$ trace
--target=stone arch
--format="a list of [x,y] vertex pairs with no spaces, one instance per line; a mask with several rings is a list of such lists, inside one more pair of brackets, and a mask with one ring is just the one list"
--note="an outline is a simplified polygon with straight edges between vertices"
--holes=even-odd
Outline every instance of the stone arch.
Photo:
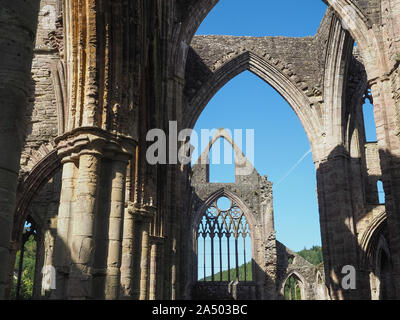
[[373,300],[392,299],[395,297],[395,289],[393,281],[393,259],[387,238],[385,230],[387,228],[385,219],[375,231],[368,247],[368,269],[370,272],[371,296]]
[[380,233],[380,231],[387,221],[387,217],[386,210],[377,216],[369,223],[360,240],[360,248],[364,254],[363,261],[363,266],[368,266],[369,260],[373,254],[371,251],[373,243],[376,239],[376,235]]
[[300,289],[301,296],[301,300],[307,300],[306,289],[305,291],[306,282],[304,278],[300,273],[295,270],[292,270],[286,277],[282,284],[280,292],[283,297],[285,296],[285,287],[287,282],[292,276],[297,277],[301,284]]
[[231,80],[240,74],[245,71],[250,71],[275,89],[288,103],[292,108],[298,117],[307,135],[313,150],[318,150],[313,147],[321,134],[321,121],[312,107],[312,103],[306,94],[308,87],[289,69],[291,68],[278,60],[273,58],[265,53],[256,53],[244,48],[235,57],[224,57],[214,65],[219,67],[212,73],[186,105],[185,115],[187,115],[183,120],[183,125],[189,128],[193,128],[198,118],[208,103],[221,88]]
[[236,183],[238,179],[242,174],[246,176],[254,172],[254,166],[247,158],[243,153],[243,151],[238,147],[229,134],[225,129],[220,128],[209,142],[209,143],[203,152],[200,156],[195,165],[205,165],[207,169],[204,172],[206,176],[201,178],[205,181],[209,181],[209,174],[210,176],[209,167],[209,158],[211,150],[215,143],[221,139],[225,140],[229,143],[232,148],[234,155],[235,179]]
[[324,98],[326,106],[326,114],[324,126],[326,136],[328,137],[331,144],[330,148],[333,148],[337,145],[345,144],[349,132],[345,132],[349,125],[346,124],[348,117],[348,111],[346,110],[345,87],[346,82],[344,77],[347,73],[351,59],[353,47],[352,46],[353,42],[348,33],[344,31],[339,20],[334,18],[330,27],[330,36],[327,45],[327,54],[328,58],[325,63],[324,90]]
[[45,156],[35,164],[26,177],[19,185],[17,194],[20,195],[17,201],[16,209],[14,215],[14,222],[12,234],[12,241],[18,241],[23,229],[24,222],[29,212],[29,207],[33,198],[42,187],[54,176],[57,171],[61,169],[61,162],[56,149],[52,150]]
[[[371,27],[371,23],[368,18],[355,2],[354,0],[321,0],[326,4],[334,11],[342,23],[342,26],[346,28],[360,47],[365,61],[368,61],[367,72],[370,80],[388,71],[388,63],[385,58],[385,55],[380,48],[375,34]],[[196,31],[207,16],[220,0],[198,0],[191,3],[187,9],[187,13],[183,18],[178,30],[176,32],[176,37],[178,45],[175,50],[174,56],[178,59],[180,49],[184,43],[186,47],[190,43]],[[174,61],[181,61],[186,62],[186,57],[179,60],[175,59]]]

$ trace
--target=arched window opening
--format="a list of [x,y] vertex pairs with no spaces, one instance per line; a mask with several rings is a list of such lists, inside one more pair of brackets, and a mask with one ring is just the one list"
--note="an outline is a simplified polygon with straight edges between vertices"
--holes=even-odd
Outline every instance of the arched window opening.
[[298,277],[296,275],[292,274],[287,280],[285,284],[284,291],[285,299],[288,300],[302,300],[302,283]]
[[206,282],[252,281],[251,236],[249,226],[243,211],[234,201],[225,197],[220,197],[212,204],[207,208],[199,224],[197,235],[198,261],[198,280]]
[[364,122],[365,134],[366,142],[373,142],[377,141],[376,128],[374,113],[373,101],[371,91],[372,90],[368,89],[364,96],[365,102],[363,106],[363,114]]
[[380,179],[377,183],[377,190],[378,194],[379,204],[385,204],[385,192],[383,187],[383,183]]
[[32,298],[34,285],[37,253],[37,229],[36,225],[32,219],[29,216],[25,223],[22,237],[21,248],[17,253],[14,268],[13,280],[12,297],[18,300],[27,300]]
[[232,146],[228,141],[223,138],[220,138],[215,142],[210,150],[209,161],[209,183],[235,183],[235,163],[234,154]]
[[[320,246],[321,240],[319,219],[315,218],[315,213],[318,213],[318,204],[316,194],[316,173],[310,150],[310,144],[297,115],[277,91],[248,70],[235,77],[223,86],[213,97],[201,113],[193,130],[199,133],[204,129],[221,128],[241,129],[244,134],[248,128],[254,129],[255,133],[254,147],[255,157],[252,163],[261,175],[268,175],[274,183],[274,203],[275,225],[278,239],[294,251],[300,251],[305,247]],[[235,143],[247,157],[247,145],[243,147],[246,140],[243,134],[242,146],[235,138]],[[302,211],[302,219],[298,220],[298,211]],[[296,219],[296,224],[291,223]],[[291,130],[285,130],[288,126]]]

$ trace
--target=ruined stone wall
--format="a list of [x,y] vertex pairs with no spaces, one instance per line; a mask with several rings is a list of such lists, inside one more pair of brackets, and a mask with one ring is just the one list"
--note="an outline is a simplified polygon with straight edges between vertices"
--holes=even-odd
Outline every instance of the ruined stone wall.
[[[191,229],[187,232],[185,236],[191,243],[192,239],[197,239],[197,231],[199,219],[204,213],[208,206],[221,196],[227,197],[242,209],[245,215],[251,231],[253,271],[253,282],[247,283],[215,283],[199,282],[193,277],[189,277],[193,297],[214,299],[219,296],[234,299],[240,297],[250,299],[273,299],[282,298],[282,289],[287,278],[292,272],[297,272],[304,282],[304,299],[317,299],[315,281],[317,277],[317,268],[306,261],[277,241],[274,226],[272,183],[268,181],[267,176],[261,177],[252,165],[247,175],[235,175],[235,183],[209,183],[209,150],[216,141],[222,137],[232,144],[235,156],[235,170],[237,174],[238,158],[241,152],[224,129],[220,129],[211,140],[208,147],[204,150],[198,161],[192,168],[191,181],[192,198],[189,212]],[[185,272],[194,274],[197,269],[197,262],[196,247],[193,243],[189,248],[188,255],[195,255],[193,259]]]
[[58,0],[42,0],[40,6],[39,17],[31,72],[30,93],[29,101],[25,113],[25,145],[22,152],[21,161],[21,172],[29,171],[30,167],[29,162],[32,156],[42,145],[51,144],[56,137],[60,134],[58,131],[58,115],[53,76],[51,71],[52,67],[59,59],[58,51],[52,48],[49,42],[49,33],[56,31],[56,18],[59,16],[60,4]]
[[[321,279],[325,279],[322,267],[320,271],[318,267],[313,265],[297,254],[289,249],[277,240],[277,248],[276,252],[277,256],[277,264],[276,289],[279,294],[280,299],[284,299],[284,286],[290,275],[294,274],[302,282],[303,290],[302,295],[302,300],[317,300],[321,299],[325,300],[330,298],[326,295],[322,297],[319,294],[319,289],[318,282],[318,272]],[[326,288],[324,282],[321,287]]]
[[[248,51],[252,52],[267,60],[272,60],[273,63],[282,67],[294,83],[305,89],[308,88],[311,93],[314,88],[320,88],[322,81],[322,70],[320,67],[320,62],[323,58],[316,49],[317,45],[313,37],[298,38],[278,37],[258,37],[212,36],[195,36],[191,43],[191,48],[195,51],[195,55],[191,54],[188,59],[196,59],[196,55],[201,57],[201,63],[205,65],[209,71],[214,72],[230,60]],[[197,90],[200,83],[199,79],[193,78],[199,75],[188,68],[187,73],[187,81],[185,90],[188,94],[187,99],[190,100],[191,94]],[[192,65],[194,61],[188,60],[188,66]]]
[[365,148],[366,162],[368,177],[368,185],[366,197],[367,204],[379,204],[378,197],[377,182],[382,179],[382,175],[380,163],[379,151],[377,143],[366,143]]

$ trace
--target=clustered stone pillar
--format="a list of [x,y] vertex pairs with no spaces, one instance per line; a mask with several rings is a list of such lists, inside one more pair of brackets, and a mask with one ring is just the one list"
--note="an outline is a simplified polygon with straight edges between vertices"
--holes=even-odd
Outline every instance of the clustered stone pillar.
[[150,226],[154,216],[155,208],[151,206],[139,206],[135,203],[130,203],[127,210],[128,212],[124,220],[124,232],[123,249],[121,271],[121,280],[123,296],[128,299],[148,300],[150,297],[151,283],[151,269],[154,262],[153,257],[155,254],[153,246],[150,241]]
[[122,244],[122,224],[124,217],[126,172],[128,162],[136,143],[129,138],[123,139],[100,129],[92,128],[83,128],[70,132],[59,138],[58,151],[60,156],[65,158],[59,214],[60,219],[58,227],[57,246],[55,261],[61,285],[57,293],[57,298],[82,299],[102,298],[109,299],[118,299],[120,292],[120,275]]

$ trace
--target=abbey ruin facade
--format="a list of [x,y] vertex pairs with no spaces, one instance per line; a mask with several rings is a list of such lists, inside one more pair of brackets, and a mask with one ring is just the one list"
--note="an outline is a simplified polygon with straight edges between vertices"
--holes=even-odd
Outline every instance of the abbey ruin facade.
[[[267,37],[195,36],[196,30],[219,0],[103,0],[1,0],[0,14],[0,299],[11,298],[16,256],[26,239],[25,223],[30,223],[37,245],[37,251],[33,297],[39,299],[197,299],[219,297],[230,299],[283,299],[285,285],[293,275],[303,299],[400,299],[400,0],[324,0],[328,7],[316,35],[302,38]],[[170,121],[176,121],[179,129],[192,128],[209,101],[229,81],[246,70],[253,72],[280,93],[296,113],[309,139],[315,164],[324,262],[322,268],[314,267],[276,240],[273,224],[272,184],[255,171],[236,178],[234,185],[210,184],[207,178],[207,165],[150,164],[145,157],[150,143],[145,139],[150,129],[158,128],[168,132]],[[250,233],[252,279],[214,279],[202,282],[198,264],[200,235],[215,237],[215,230],[206,229],[220,218],[232,222],[233,230],[224,233],[242,241]],[[378,142],[366,142],[362,109],[366,98],[373,102]],[[355,288],[343,288],[344,266],[354,266],[357,275]],[[43,270],[54,270],[55,286],[43,286]],[[386,203],[378,203],[377,181],[383,182]],[[222,211],[216,203],[221,197],[229,198],[231,205]]]

